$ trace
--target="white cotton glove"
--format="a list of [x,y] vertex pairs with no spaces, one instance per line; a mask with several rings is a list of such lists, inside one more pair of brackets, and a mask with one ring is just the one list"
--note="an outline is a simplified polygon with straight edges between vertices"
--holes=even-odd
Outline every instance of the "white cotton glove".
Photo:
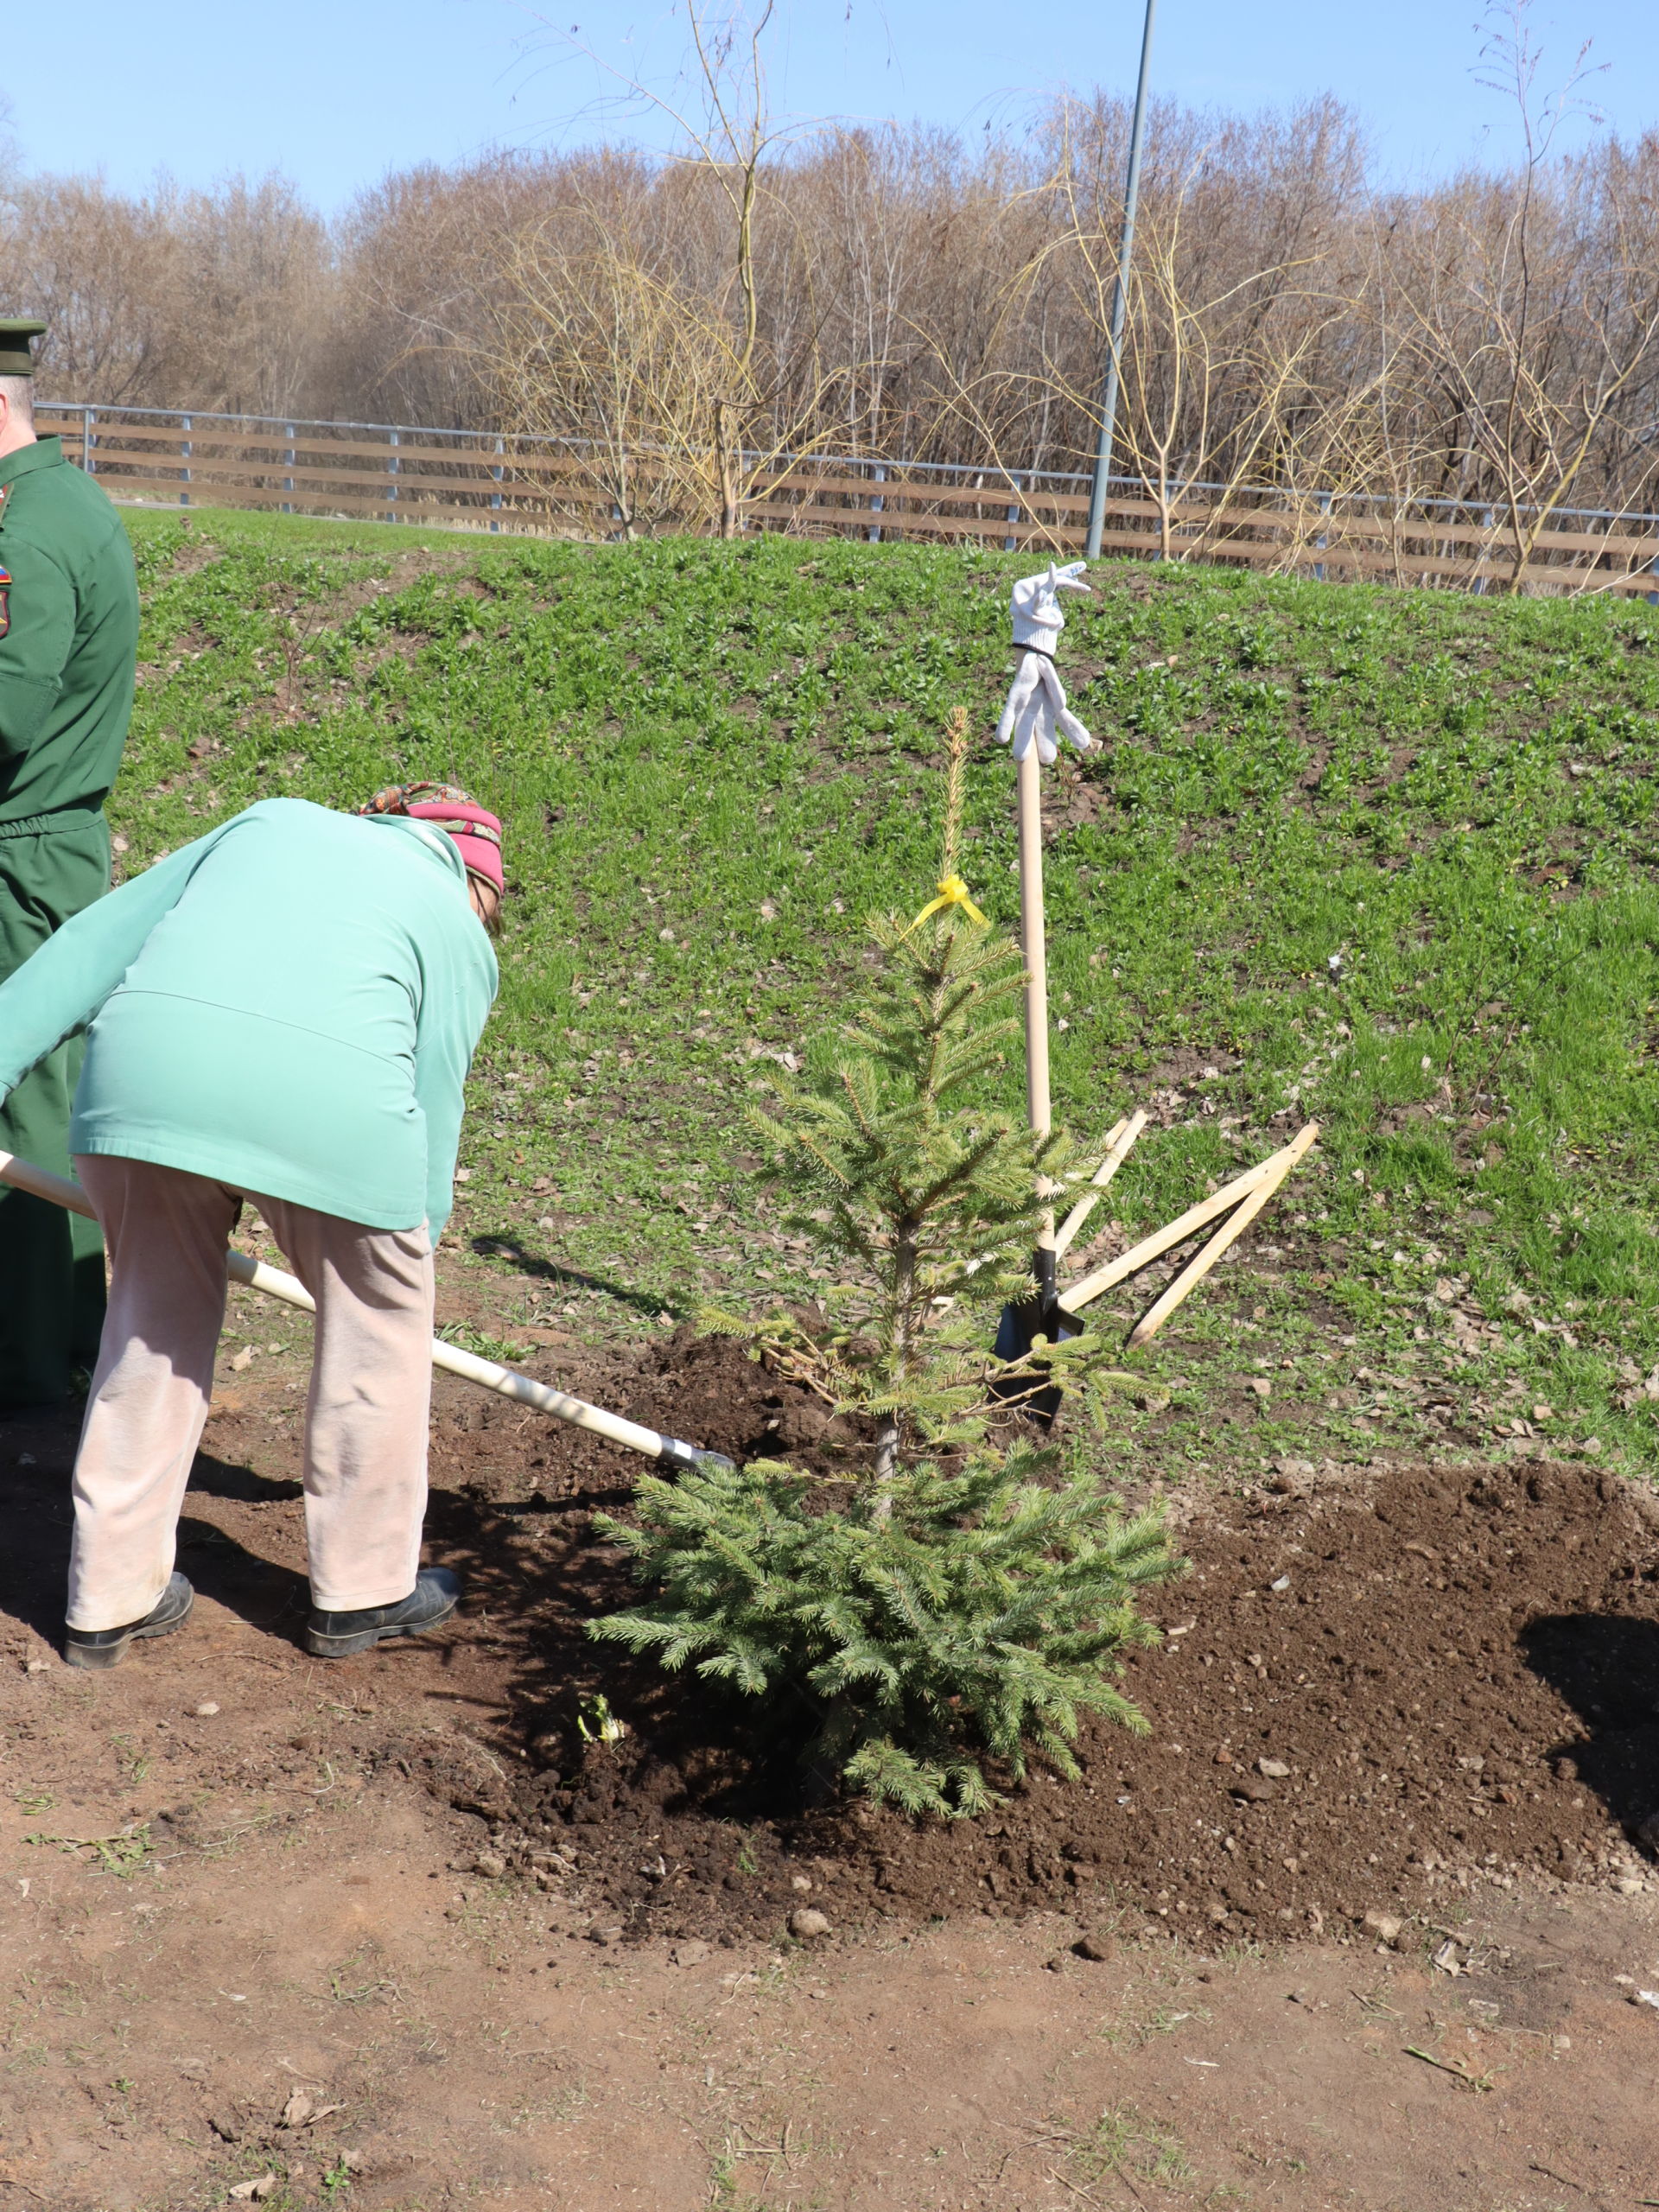
[[1012,742],[1013,758],[1021,761],[1034,744],[1041,765],[1051,765],[1058,756],[1057,731],[1083,753],[1096,743],[1070,708],[1052,655],[1065,621],[1057,596],[1061,590],[1086,591],[1090,588],[1080,580],[1085,563],[1078,561],[1060,569],[1052,563],[1046,573],[1019,581],[1013,588],[1012,608],[1014,644],[1021,656],[996,734],[998,743]]
[[1088,592],[1092,588],[1081,579],[1087,563],[1077,561],[1059,568],[1052,563],[1045,573],[1016,582],[1010,594],[1014,646],[1034,647],[1052,652],[1065,620],[1057,599],[1060,591]]

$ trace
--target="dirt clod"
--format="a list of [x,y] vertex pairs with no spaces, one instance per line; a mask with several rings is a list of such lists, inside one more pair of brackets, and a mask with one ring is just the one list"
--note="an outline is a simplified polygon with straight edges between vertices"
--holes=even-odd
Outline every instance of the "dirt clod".
[[826,1915],[816,1909],[809,1907],[798,1907],[789,1914],[787,1923],[790,1934],[798,1941],[808,1942],[820,1939],[830,1933],[830,1923]]

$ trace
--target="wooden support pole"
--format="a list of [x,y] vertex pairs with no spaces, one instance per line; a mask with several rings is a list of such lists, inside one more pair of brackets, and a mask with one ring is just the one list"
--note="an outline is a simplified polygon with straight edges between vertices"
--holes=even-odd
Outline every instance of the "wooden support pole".
[[1278,1163],[1247,1197],[1233,1215],[1167,1287],[1135,1326],[1127,1341],[1130,1349],[1145,1343],[1208,1273],[1277,1192],[1318,1137],[1319,1124],[1309,1123],[1277,1159]]
[[1143,1110],[1137,1109],[1134,1116],[1115,1124],[1107,1137],[1108,1149],[1087,1190],[1076,1203],[1056,1234],[1055,1245],[1057,1258],[1064,1255],[1094,1209],[1146,1124],[1147,1117]]
[[[1021,953],[1026,969],[1025,1022],[1028,1126],[1035,1135],[1047,1135],[1052,1127],[1041,823],[1041,766],[1034,742],[1017,764],[1018,851],[1020,883]],[[1034,1265],[1044,1308],[1050,1306],[1056,1293],[1056,1251],[1054,1221],[1052,1209],[1044,1213],[1039,1231]]]
[[1045,919],[1041,831],[1041,766],[1034,744],[1017,765],[1018,847],[1020,887],[1021,952],[1027,972],[1025,1002],[1028,1125],[1034,1133],[1047,1135],[1051,1127]]
[[1238,1204],[1282,1164],[1292,1148],[1287,1146],[1198,1203],[1176,1219],[1067,1289],[1061,1296],[1060,1304],[1071,1313],[1140,1269]]

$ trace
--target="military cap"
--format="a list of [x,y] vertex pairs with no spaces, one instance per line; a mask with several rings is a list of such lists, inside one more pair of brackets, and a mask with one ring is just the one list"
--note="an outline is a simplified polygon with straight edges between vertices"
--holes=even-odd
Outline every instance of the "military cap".
[[26,317],[0,317],[0,375],[28,377],[34,373],[35,365],[29,346],[30,340],[43,334],[48,327],[43,321]]

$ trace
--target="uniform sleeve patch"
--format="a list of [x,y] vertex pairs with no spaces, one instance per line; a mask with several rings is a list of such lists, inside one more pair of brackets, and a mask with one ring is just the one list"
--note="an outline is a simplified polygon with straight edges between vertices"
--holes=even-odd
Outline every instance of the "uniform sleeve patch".
[[0,565],[0,639],[8,635],[10,626],[9,593],[12,582],[10,574]]

